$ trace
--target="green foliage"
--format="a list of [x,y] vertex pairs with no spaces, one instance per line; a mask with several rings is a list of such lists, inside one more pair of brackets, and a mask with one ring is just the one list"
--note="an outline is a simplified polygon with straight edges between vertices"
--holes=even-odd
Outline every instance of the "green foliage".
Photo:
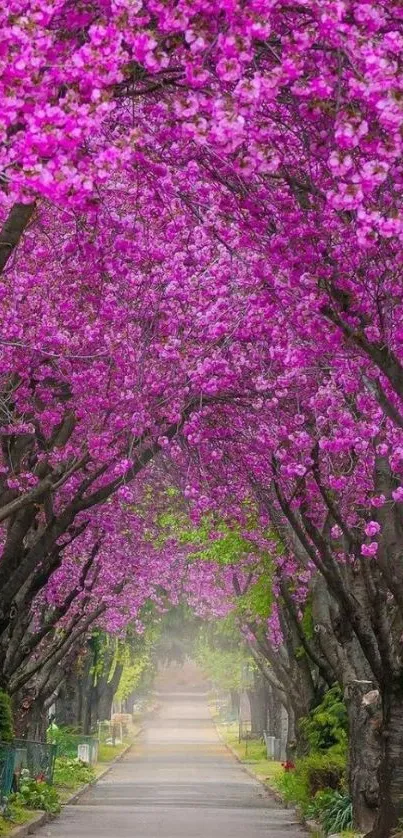
[[305,778],[297,771],[290,771],[284,772],[275,779],[275,784],[285,802],[290,804],[298,805],[305,814],[310,802],[309,793],[306,784]]
[[305,606],[302,618],[301,623],[302,628],[307,639],[312,640],[314,636],[314,625],[312,604],[310,600],[308,600]]
[[297,762],[297,770],[304,779],[308,792],[312,798],[319,791],[328,788],[335,790],[341,789],[345,778],[346,768],[346,760],[344,755],[330,751],[326,753],[312,753],[306,757]]
[[238,690],[242,688],[244,676],[245,662],[245,654],[242,648],[235,650],[223,650],[218,648],[214,648],[207,643],[200,641],[196,650],[196,660],[215,688],[223,691]]
[[13,796],[12,801],[18,805],[23,805],[30,809],[36,810],[37,809],[53,814],[60,812],[60,802],[57,790],[43,781],[39,781],[30,777],[28,771],[23,771],[21,775],[19,792]]
[[307,812],[307,816],[318,821],[321,825],[326,835],[334,833],[338,833],[352,829],[353,823],[352,805],[351,800],[348,795],[338,791],[328,791],[318,792],[308,808]]
[[4,691],[0,690],[0,741],[7,742],[11,742],[13,738],[13,723],[11,705],[10,697]]
[[240,535],[238,527],[229,528],[228,525],[223,522],[215,528],[215,532],[219,533],[219,537],[210,541],[209,533],[210,527],[206,532],[204,524],[200,535],[205,534],[206,538],[201,550],[195,553],[195,557],[225,565],[236,564],[242,555],[258,552],[256,546],[250,541]]
[[251,585],[238,601],[238,611],[241,615],[245,613],[252,614],[266,620],[270,616],[273,602],[272,579],[271,567],[266,560],[266,571],[259,577],[255,583]]
[[185,602],[181,601],[176,605],[168,609],[160,619],[159,624],[159,634],[158,641],[154,645],[154,649],[155,657],[159,660],[170,663],[173,661],[177,663],[184,663],[187,658],[193,656],[193,648],[201,623],[200,619],[196,616],[192,610]]
[[54,782],[56,786],[62,786],[69,789],[88,784],[94,780],[96,775],[92,767],[77,759],[71,759],[67,757],[60,757],[56,759],[54,775]]
[[300,729],[303,736],[313,751],[325,752],[336,747],[342,753],[346,753],[348,737],[348,716],[341,689],[337,684],[326,693],[322,702],[304,719],[300,723]]
[[277,780],[278,789],[287,801],[299,805],[305,813],[318,792],[328,790],[342,792],[344,787],[346,768],[345,756],[335,751],[330,751],[326,753],[312,753],[306,757],[297,760],[295,770],[283,773]]

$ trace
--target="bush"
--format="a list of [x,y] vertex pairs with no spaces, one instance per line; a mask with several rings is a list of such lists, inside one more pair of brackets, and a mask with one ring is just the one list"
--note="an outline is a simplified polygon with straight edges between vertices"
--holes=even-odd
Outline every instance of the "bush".
[[321,703],[306,717],[300,721],[300,730],[311,751],[327,751],[335,746],[341,751],[346,752],[348,739],[348,715],[341,688],[337,685],[327,691]]
[[30,777],[28,772],[25,769],[21,774],[19,791],[12,797],[12,801],[17,804],[24,805],[30,809],[38,809],[53,814],[60,812],[60,803],[58,794],[55,788],[43,781],[39,781]]
[[4,691],[0,690],[0,740],[4,742],[11,742],[13,738],[13,723],[11,705],[10,697]]
[[58,757],[55,764],[54,779],[54,784],[68,788],[74,788],[92,782],[95,778],[95,773],[92,767],[77,759],[71,759],[67,757]]
[[344,784],[346,765],[344,756],[333,751],[326,753],[314,753],[297,761],[295,771],[286,771],[277,779],[276,784],[285,801],[299,805],[305,815],[318,792],[330,791],[334,797],[335,792],[342,792]]
[[309,796],[314,797],[317,792],[325,789],[340,790],[345,779],[346,767],[346,761],[344,756],[334,751],[330,751],[326,753],[313,753],[297,762],[297,771],[304,778]]

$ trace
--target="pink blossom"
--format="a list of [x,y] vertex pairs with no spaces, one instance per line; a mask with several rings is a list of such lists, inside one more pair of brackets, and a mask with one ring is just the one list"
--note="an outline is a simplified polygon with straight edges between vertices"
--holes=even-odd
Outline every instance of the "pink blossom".
[[379,523],[375,521],[370,521],[365,527],[365,534],[368,536],[373,536],[380,532],[381,528]]
[[378,550],[378,543],[376,542],[372,542],[369,544],[365,544],[361,546],[361,553],[363,556],[370,557],[374,557],[376,554]]

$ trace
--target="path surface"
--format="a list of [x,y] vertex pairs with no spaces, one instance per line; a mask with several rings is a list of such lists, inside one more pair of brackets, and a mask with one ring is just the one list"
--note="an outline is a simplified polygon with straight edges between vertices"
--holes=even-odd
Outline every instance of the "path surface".
[[66,807],[61,817],[37,833],[42,838],[133,838],[264,838],[302,838],[305,834],[296,823],[292,812],[279,808],[261,786],[247,775],[220,742],[210,719],[205,696],[189,694],[164,694],[160,696],[161,708],[157,717],[149,722],[141,738],[128,755],[75,805]]

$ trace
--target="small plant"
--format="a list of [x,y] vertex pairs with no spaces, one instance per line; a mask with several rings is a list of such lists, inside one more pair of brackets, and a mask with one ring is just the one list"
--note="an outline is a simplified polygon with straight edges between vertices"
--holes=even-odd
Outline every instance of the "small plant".
[[334,833],[338,833],[346,831],[352,828],[353,823],[352,814],[352,804],[350,798],[345,793],[331,790],[326,790],[318,793],[309,805],[306,811],[306,817],[319,821],[326,835]]
[[352,802],[348,795],[338,792],[333,792],[333,798],[323,810],[320,816],[320,822],[326,834],[336,833],[351,829],[353,825]]
[[54,783],[58,786],[62,786],[66,788],[72,788],[92,782],[95,778],[95,773],[92,767],[77,759],[71,759],[67,757],[60,757],[56,759],[54,775]]
[[19,790],[12,798],[12,802],[25,806],[30,809],[38,809],[53,814],[57,814],[60,810],[60,803],[58,794],[55,788],[49,785],[42,780],[31,778],[28,771],[25,769],[21,772]]
[[297,805],[305,812],[307,807],[309,804],[309,796],[305,780],[295,771],[287,771],[278,776],[275,781],[275,785],[285,802]]
[[288,760],[284,763],[282,763],[282,766],[285,772],[295,771],[296,766],[295,765],[292,761]]

